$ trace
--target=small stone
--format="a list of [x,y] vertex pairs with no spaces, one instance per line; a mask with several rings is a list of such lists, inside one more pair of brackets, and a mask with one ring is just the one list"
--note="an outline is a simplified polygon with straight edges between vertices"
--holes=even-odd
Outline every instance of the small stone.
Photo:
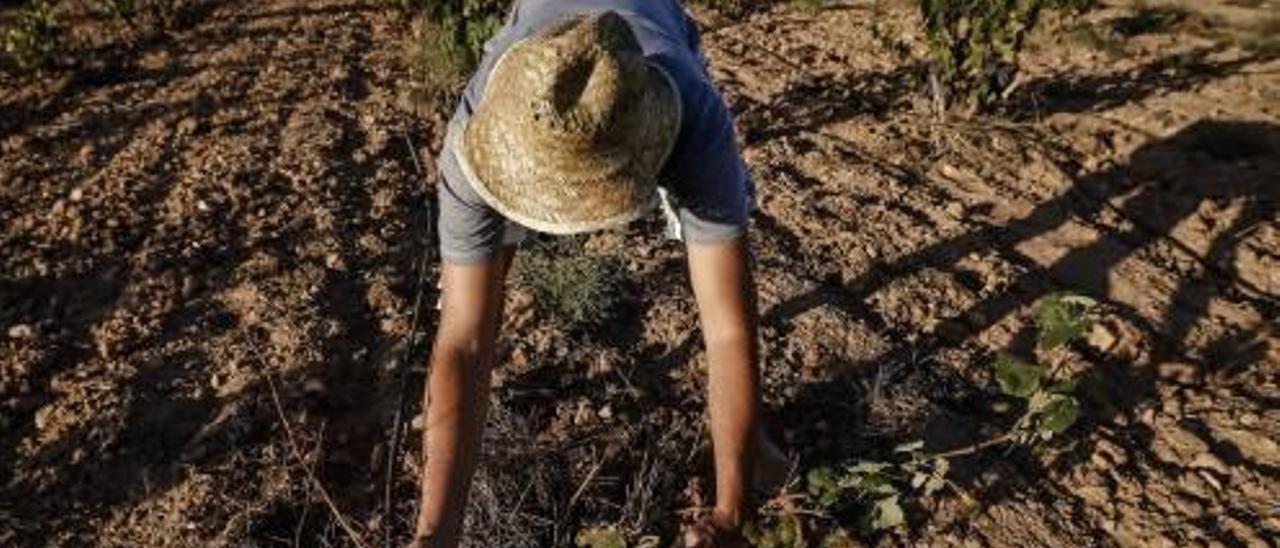
[[1195,457],[1191,463],[1192,468],[1207,469],[1225,475],[1229,475],[1229,469],[1223,461],[1215,455],[1209,452],[1202,452]]
[[199,123],[198,119],[192,116],[189,116],[180,121],[177,126],[177,133],[181,135],[187,135],[194,134],[199,128]]
[[959,202],[953,201],[946,206],[946,210],[947,214],[956,219],[960,219],[963,218],[965,211],[964,205]]
[[1198,470],[1199,476],[1216,491],[1222,491],[1223,487],[1221,481],[1212,473],[1205,470]]
[[53,412],[53,407],[48,405],[47,405],[37,410],[34,416],[34,423],[37,430],[44,431],[49,425],[49,420]]
[[68,198],[71,202],[78,202],[83,199],[83,190],[79,188],[75,188],[70,191]]
[[1114,333],[1105,325],[1099,323],[1094,325],[1088,336],[1087,341],[1089,345],[1103,352],[1108,352],[1117,346],[1118,339]]
[[1241,425],[1246,427],[1250,427],[1254,426],[1258,423],[1260,419],[1258,415],[1253,413],[1246,413],[1241,415],[1238,420]]
[[308,394],[315,395],[319,395],[324,393],[328,390],[325,384],[321,379],[315,378],[310,378],[303,382],[303,391]]
[[203,200],[198,200],[196,203],[196,207],[199,211],[204,212],[209,212],[212,208]]
[[8,338],[19,340],[31,339],[35,337],[35,331],[29,324],[18,324],[11,326],[7,331]]
[[83,165],[87,165],[91,164],[97,155],[97,151],[93,144],[86,144],[80,148],[77,154],[79,162]]
[[607,404],[600,408],[597,414],[601,419],[608,420],[613,417],[613,411],[610,405]]
[[345,270],[345,264],[341,256],[337,253],[331,253],[325,256],[325,264],[330,270],[341,271]]
[[425,417],[422,413],[415,415],[410,424],[411,430],[416,431],[420,431],[424,429],[425,423]]
[[580,400],[577,404],[572,420],[574,425],[580,426],[590,423],[592,415],[590,402],[586,400]]
[[1140,423],[1150,426],[1154,424],[1156,411],[1155,411],[1154,407],[1147,407],[1139,416]]
[[1180,384],[1187,385],[1194,384],[1197,379],[1197,370],[1194,365],[1186,362],[1168,362],[1157,365],[1158,376],[1162,379]]

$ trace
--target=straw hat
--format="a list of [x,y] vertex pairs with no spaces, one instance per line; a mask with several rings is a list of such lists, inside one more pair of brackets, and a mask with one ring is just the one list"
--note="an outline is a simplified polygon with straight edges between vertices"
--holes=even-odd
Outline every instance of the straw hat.
[[453,145],[463,172],[476,191],[489,205],[508,218],[531,229],[556,234],[578,233],[623,224],[642,216],[657,203],[656,178],[672,148],[680,126],[680,100],[674,82],[664,70],[644,58],[637,39],[624,19],[613,11],[571,18],[537,35],[513,44],[494,66],[479,106],[462,131],[453,133]]

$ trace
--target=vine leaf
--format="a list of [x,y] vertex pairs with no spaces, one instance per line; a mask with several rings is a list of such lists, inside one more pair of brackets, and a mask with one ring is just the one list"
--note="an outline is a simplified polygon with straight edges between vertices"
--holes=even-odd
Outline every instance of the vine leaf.
[[1084,296],[1064,293],[1055,293],[1039,300],[1033,307],[1033,312],[1039,331],[1038,345],[1041,350],[1051,350],[1084,336],[1089,326],[1087,312],[1096,302],[1092,299]]
[[996,377],[1001,389],[1004,394],[1025,399],[1030,397],[1039,390],[1044,372],[1043,368],[1017,359],[1005,353],[1000,353],[997,358],[995,365]]
[[894,495],[880,499],[876,502],[867,518],[866,524],[868,529],[872,531],[877,531],[897,527],[905,522],[905,516],[903,510],[900,505],[898,496]]
[[1077,400],[1073,397],[1059,394],[1055,394],[1046,403],[1040,413],[1039,430],[1043,433],[1057,434],[1067,429],[1078,420],[1080,413],[1080,408]]

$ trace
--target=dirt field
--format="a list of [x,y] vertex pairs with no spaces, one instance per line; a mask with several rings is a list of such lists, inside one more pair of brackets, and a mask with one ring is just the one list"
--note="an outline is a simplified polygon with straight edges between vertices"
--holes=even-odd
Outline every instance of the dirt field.
[[[993,352],[1031,347],[1029,304],[1052,291],[1071,288],[1102,300],[1101,320],[1085,343],[1044,357],[1079,375],[1085,417],[1067,435],[1038,450],[990,451],[957,461],[954,478],[977,502],[946,495],[908,508],[908,528],[862,540],[870,545],[1059,546],[1276,546],[1280,541],[1280,217],[1280,55],[1234,44],[1200,18],[1123,39],[1114,55],[1065,31],[1037,37],[1025,59],[1026,78],[997,118],[942,123],[927,115],[910,71],[871,30],[919,45],[905,6],[872,18],[869,2],[815,11],[784,6],[742,15],[696,9],[713,75],[731,105],[760,196],[753,222],[770,425],[802,469],[857,458],[882,458],[897,443],[924,438],[930,451],[966,445],[1007,428],[990,372]],[[1,74],[0,101],[0,546],[341,546],[400,542],[412,525],[419,432],[396,417],[404,393],[415,414],[425,358],[408,354],[419,296],[420,332],[432,332],[435,262],[425,262],[442,108],[405,108],[407,22],[379,3],[350,0],[185,3],[171,35],[133,34],[102,22],[83,21],[67,56],[41,75]],[[609,524],[670,539],[681,510],[706,501],[710,464],[702,420],[704,359],[679,245],[661,241],[656,218],[624,232],[593,236],[590,247],[624,253],[634,299],[620,324],[564,334],[545,323],[523,287],[511,299],[488,447],[469,516],[473,546],[568,546],[581,526]],[[1106,29],[1133,17],[1133,9],[1113,6],[1082,19]],[[1266,1],[1219,7],[1247,21],[1278,10]],[[1050,18],[1050,30],[1081,23]]]

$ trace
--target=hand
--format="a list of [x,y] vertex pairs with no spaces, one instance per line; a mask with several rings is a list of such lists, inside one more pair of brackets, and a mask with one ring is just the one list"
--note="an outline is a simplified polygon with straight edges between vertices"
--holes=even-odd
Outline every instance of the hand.
[[748,543],[739,531],[740,527],[731,523],[718,513],[713,511],[695,522],[682,528],[674,548],[748,548]]
[[434,543],[432,535],[429,533],[418,533],[404,548],[434,548]]

